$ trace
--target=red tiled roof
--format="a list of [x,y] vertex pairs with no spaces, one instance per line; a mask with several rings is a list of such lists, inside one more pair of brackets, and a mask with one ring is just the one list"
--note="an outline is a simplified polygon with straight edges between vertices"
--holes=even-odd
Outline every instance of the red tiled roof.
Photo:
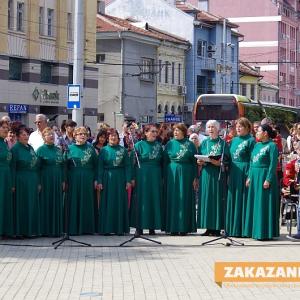
[[262,77],[264,76],[260,75],[258,71],[254,68],[249,65],[248,64],[241,61],[240,60],[239,67],[239,72],[246,75],[249,75],[257,77]]
[[188,41],[176,36],[166,32],[160,30],[148,25],[147,29],[136,26],[133,25],[132,21],[127,20],[108,15],[97,14],[97,22],[96,24],[97,28],[97,32],[111,32],[126,31],[144,35],[161,40],[165,40],[176,43],[183,44],[188,44]]
[[[224,18],[224,17],[217,15],[212,14],[208,12],[199,10],[199,9],[188,3],[181,2],[177,2],[176,5],[177,9],[179,9],[187,13],[192,13],[192,12],[196,14],[196,19],[203,22],[212,23],[218,23],[223,22]],[[238,25],[227,21],[227,25],[233,28],[236,28],[240,27]]]

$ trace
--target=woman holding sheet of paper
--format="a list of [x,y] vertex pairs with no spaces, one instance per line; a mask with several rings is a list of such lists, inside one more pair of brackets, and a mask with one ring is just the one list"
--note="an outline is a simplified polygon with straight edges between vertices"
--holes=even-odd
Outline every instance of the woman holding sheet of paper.
[[219,137],[220,124],[214,120],[209,120],[206,124],[206,130],[209,136],[208,139],[203,141],[200,147],[200,154],[203,155],[208,156],[208,159],[201,158],[197,160],[198,165],[202,166],[202,169],[200,179],[200,186],[199,190],[201,191],[198,208],[198,215],[197,222],[198,228],[204,228],[208,229],[201,235],[208,236],[217,236],[220,234],[220,230],[224,228],[224,218],[223,209],[225,193],[225,184],[226,184],[224,171],[220,170],[221,167],[222,153],[224,153],[223,160],[224,165],[228,163],[229,155],[229,151],[226,142]]

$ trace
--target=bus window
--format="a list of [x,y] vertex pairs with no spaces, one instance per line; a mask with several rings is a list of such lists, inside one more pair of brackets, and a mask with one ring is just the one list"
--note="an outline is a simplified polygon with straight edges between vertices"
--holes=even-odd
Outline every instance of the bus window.
[[263,110],[259,105],[253,104],[243,104],[244,108],[244,117],[245,117],[250,120],[250,122],[258,121],[262,120],[265,116]]
[[212,105],[202,104],[198,104],[196,111],[196,121],[215,120],[234,120],[238,118],[238,109],[236,104],[232,103],[233,104],[225,104],[221,105],[221,104]]

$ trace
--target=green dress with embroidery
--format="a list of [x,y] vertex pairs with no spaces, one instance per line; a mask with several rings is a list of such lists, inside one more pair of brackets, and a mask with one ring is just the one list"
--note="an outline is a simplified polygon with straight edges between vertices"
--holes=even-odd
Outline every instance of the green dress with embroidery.
[[12,191],[11,162],[12,156],[11,152],[8,147],[3,138],[0,138],[0,235],[10,236],[13,235],[13,210]]
[[41,234],[47,236],[57,236],[63,233],[63,192],[62,185],[65,180],[64,173],[64,163],[62,151],[54,145],[49,145],[45,144],[37,149],[37,155],[40,160],[41,187],[40,198]]
[[139,169],[136,163],[135,168],[135,187],[131,202],[130,213],[130,226],[140,229],[161,229],[161,209],[162,187],[162,168],[163,150],[161,144],[157,141],[152,142],[146,141],[141,141],[135,144],[135,148],[138,154],[140,165]]
[[196,147],[192,142],[185,138],[181,140],[172,139],[167,144],[164,151],[164,167],[166,168],[165,177],[166,175],[165,182],[166,186],[165,193],[165,203],[166,231],[173,233],[182,232],[180,233],[196,232],[196,224],[195,201],[193,186],[193,180],[197,178],[197,168],[196,159],[194,156],[196,153]]
[[[221,172],[220,180],[219,181],[220,167],[208,162],[202,167],[200,179],[200,189],[199,202],[197,216],[197,224],[198,228],[205,228],[211,230],[220,230],[224,228],[224,209],[226,193],[227,188],[226,183],[225,172]],[[219,137],[215,139],[205,139],[200,146],[200,155],[217,156],[221,156],[224,148],[224,155],[223,162],[225,167],[228,163],[229,157],[229,150],[226,142]]]
[[[278,152],[276,144],[273,141],[269,140],[265,142],[260,142],[256,144],[252,152],[250,164],[249,176],[250,182],[248,194],[244,235],[256,239],[271,239],[279,236],[279,211],[278,188],[276,169],[278,161]],[[262,186],[266,180],[270,183],[270,187],[266,189]]]
[[12,156],[12,165],[13,185],[15,188],[15,234],[18,236],[27,236],[27,237],[40,235],[39,194],[38,187],[40,182],[39,177],[39,160],[33,148],[29,145],[26,146],[18,142],[11,148]]
[[98,157],[93,146],[86,143],[82,145],[73,144],[69,146],[69,151],[65,153],[65,160],[67,164],[67,175],[68,189],[67,206],[69,206],[69,231],[71,235],[90,234],[95,233],[95,204],[94,206],[96,194],[94,187],[94,181],[97,180],[97,173]]
[[99,217],[99,226],[98,231],[103,234],[123,234],[129,232],[128,207],[128,200],[126,187],[126,183],[130,183],[132,178],[131,171],[130,162],[127,150],[123,147],[119,145],[112,146],[108,145],[103,147],[99,155],[99,177],[98,181],[103,185],[103,190],[101,191],[101,195]]
[[230,144],[230,160],[228,184],[227,209],[226,210],[226,230],[229,236],[239,237],[243,236],[243,231],[245,224],[245,218],[247,203],[247,198],[248,188],[246,188],[246,181],[248,174],[251,154],[256,140],[249,134],[244,136],[238,136],[233,138]]

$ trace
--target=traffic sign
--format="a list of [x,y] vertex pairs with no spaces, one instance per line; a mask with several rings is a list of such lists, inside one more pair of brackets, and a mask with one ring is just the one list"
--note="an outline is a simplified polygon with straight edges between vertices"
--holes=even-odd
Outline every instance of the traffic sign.
[[76,85],[70,84],[68,86],[68,97],[67,108],[70,109],[79,109],[80,107],[80,85]]

